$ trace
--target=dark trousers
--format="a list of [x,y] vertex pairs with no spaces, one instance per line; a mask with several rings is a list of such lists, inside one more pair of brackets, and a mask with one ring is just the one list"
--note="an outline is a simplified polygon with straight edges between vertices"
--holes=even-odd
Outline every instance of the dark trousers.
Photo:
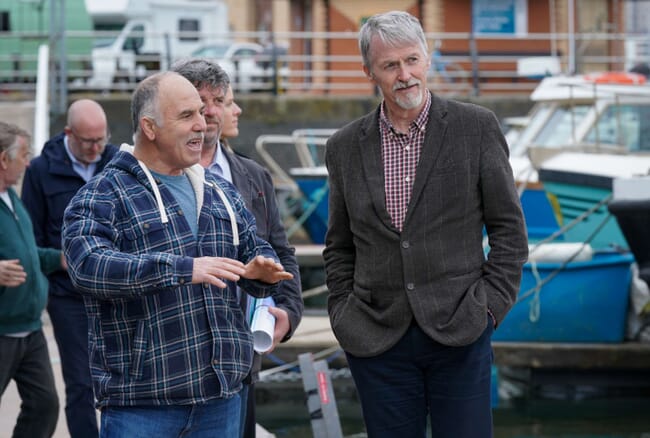
[[59,411],[59,403],[51,364],[46,341],[41,329],[24,337],[19,338],[6,336],[0,336],[0,395],[4,392],[12,378],[16,383],[18,392],[22,401],[21,408],[12,436],[16,438],[48,438],[52,436],[56,428]]
[[421,438],[426,436],[427,416],[431,419],[432,438],[492,438],[492,417],[490,395],[492,352],[490,340],[493,329],[491,323],[477,341],[470,345],[462,347],[447,347],[430,339],[416,324],[412,324],[402,339],[386,352],[374,357],[361,358],[346,354],[350,369],[359,395],[367,432],[369,438]]
[[98,437],[98,426],[89,364],[88,341],[88,321],[82,297],[60,296],[50,295],[47,309],[51,320],[60,356],[66,396],[65,411],[68,428],[71,438],[91,438]]

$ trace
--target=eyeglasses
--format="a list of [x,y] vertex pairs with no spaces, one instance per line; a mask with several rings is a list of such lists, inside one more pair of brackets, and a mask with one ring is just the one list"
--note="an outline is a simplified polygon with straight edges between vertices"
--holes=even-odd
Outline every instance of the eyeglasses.
[[80,136],[71,129],[70,131],[75,137],[83,147],[91,147],[95,145],[102,147],[106,146],[106,145],[110,140],[110,132],[104,137],[92,139],[84,138]]

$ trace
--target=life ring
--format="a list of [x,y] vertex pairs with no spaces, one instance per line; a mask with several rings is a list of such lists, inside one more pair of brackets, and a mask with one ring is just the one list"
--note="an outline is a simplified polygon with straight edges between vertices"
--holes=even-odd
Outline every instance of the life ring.
[[627,72],[606,72],[604,73],[598,73],[585,75],[586,79],[597,84],[613,84],[636,85],[644,84],[647,82],[647,78],[643,75],[637,73]]

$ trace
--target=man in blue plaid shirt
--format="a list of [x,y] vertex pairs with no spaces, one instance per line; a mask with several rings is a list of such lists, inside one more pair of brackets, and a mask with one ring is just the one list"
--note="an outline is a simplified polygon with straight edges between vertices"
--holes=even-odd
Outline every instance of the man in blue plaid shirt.
[[163,72],[145,79],[135,90],[131,106],[135,135],[135,147],[124,145],[107,167],[75,195],[64,216],[63,245],[73,283],[83,294],[89,321],[90,365],[97,405],[102,411],[100,435],[105,438],[133,436],[177,437],[238,436],[239,423],[239,391],[252,363],[252,339],[237,299],[236,282],[251,295],[262,297],[272,294],[280,280],[293,278],[281,265],[270,245],[256,236],[254,220],[234,188],[204,172],[199,162],[206,125],[200,96],[192,84],[177,73]]

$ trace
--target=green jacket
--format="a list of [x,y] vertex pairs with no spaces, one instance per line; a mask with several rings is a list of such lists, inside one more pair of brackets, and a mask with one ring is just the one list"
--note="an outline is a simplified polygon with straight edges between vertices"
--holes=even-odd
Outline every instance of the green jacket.
[[9,187],[8,192],[13,204],[15,212],[11,212],[6,203],[0,200],[0,260],[19,259],[27,275],[26,282],[17,287],[10,287],[0,286],[0,335],[37,330],[41,328],[41,315],[47,303],[48,291],[47,279],[45,275],[61,268],[60,250],[36,247],[32,224],[28,213],[14,190]]

